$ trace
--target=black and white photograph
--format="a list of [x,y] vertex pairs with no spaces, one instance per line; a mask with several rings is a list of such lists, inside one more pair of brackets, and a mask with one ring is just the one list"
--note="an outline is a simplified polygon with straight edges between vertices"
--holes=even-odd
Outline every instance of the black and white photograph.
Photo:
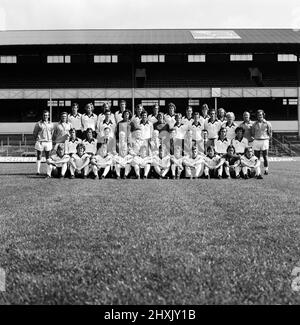
[[106,306],[99,320],[124,320],[131,323],[147,320],[200,320],[198,305],[300,305],[300,4],[298,0],[277,1],[168,0],[0,0],[0,305],[89,305]]

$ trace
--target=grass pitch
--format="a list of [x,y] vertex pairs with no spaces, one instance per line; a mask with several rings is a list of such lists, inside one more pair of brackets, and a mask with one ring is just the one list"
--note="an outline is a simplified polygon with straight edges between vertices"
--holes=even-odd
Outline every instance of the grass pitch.
[[0,303],[5,304],[210,304],[300,304],[300,293],[291,289],[293,267],[300,266],[300,205],[299,200],[300,178],[300,162],[275,162],[271,164],[271,173],[262,180],[109,180],[45,180],[34,175],[35,164],[0,164],[0,243],[1,247],[0,266],[6,273],[6,291],[0,294]]

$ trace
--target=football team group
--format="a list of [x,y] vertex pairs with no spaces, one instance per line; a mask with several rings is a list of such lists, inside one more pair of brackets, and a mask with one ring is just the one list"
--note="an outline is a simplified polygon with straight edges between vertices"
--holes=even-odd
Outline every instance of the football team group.
[[85,178],[90,177],[96,179],[109,177],[114,178],[170,178],[174,179],[185,178],[193,179],[204,178],[246,178],[255,177],[262,180],[261,156],[262,154],[265,175],[268,175],[268,155],[269,143],[272,137],[272,126],[265,118],[264,110],[257,110],[255,121],[250,120],[250,113],[245,111],[240,126],[235,121],[235,115],[231,112],[227,112],[222,108],[210,110],[207,104],[203,104],[199,112],[189,105],[186,109],[185,117],[180,113],[176,113],[176,106],[172,103],[168,103],[168,111],[163,113],[158,105],[154,105],[149,115],[142,105],[138,104],[133,115],[126,108],[126,101],[121,101],[119,110],[113,114],[108,104],[104,104],[100,114],[95,114],[93,103],[86,104],[84,114],[79,113],[79,105],[73,102],[72,113],[62,112],[58,123],[54,125],[50,120],[50,115],[48,111],[43,111],[42,118],[34,127],[35,148],[37,152],[37,174],[41,174],[41,161],[43,152],[45,152],[47,171],[46,178],[56,177],[61,178],[68,177],[72,179],[76,177]]

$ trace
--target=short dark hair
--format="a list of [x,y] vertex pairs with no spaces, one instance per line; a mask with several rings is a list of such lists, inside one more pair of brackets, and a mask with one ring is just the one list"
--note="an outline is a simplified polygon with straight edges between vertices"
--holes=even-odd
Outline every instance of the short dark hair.
[[238,126],[235,130],[236,135],[239,131],[242,131],[243,135],[245,132],[244,128],[243,128],[239,126],[239,128]]
[[79,143],[78,145],[77,143],[76,150],[77,150],[81,148],[83,148],[85,152],[85,148],[86,149],[84,144],[83,143]]

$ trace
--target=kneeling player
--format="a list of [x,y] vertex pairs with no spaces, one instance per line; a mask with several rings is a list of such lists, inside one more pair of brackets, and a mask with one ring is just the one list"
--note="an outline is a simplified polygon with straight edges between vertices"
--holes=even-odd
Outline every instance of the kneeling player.
[[196,146],[192,146],[192,152],[191,156],[186,156],[184,160],[185,167],[186,171],[186,177],[192,179],[192,178],[196,179],[202,176],[204,168],[204,162],[203,157],[202,155],[198,153],[198,150]]
[[223,166],[225,171],[226,177],[226,178],[230,178],[231,176],[236,178],[240,178],[240,173],[241,169],[240,164],[240,156],[236,154],[235,153],[235,149],[233,145],[229,145],[227,149],[227,153],[221,158],[225,159]]
[[[115,169],[117,177],[118,180],[121,176],[121,169],[124,169],[124,176],[121,178],[125,179],[127,177],[131,170],[131,165],[133,157],[128,153],[128,146],[126,142],[124,142],[118,146],[118,150],[119,152],[114,158]],[[122,133],[126,134],[123,132],[120,132],[120,136],[121,134]]]
[[180,179],[181,174],[184,168],[183,167],[183,162],[184,158],[182,155],[182,148],[179,146],[178,145],[175,149],[174,155],[173,155],[170,157],[171,161],[171,167],[172,175],[172,179],[176,179],[174,178]]
[[207,155],[204,159],[204,172],[205,178],[209,179],[211,177],[216,177],[216,176],[220,179],[222,178],[222,174],[223,170],[222,166],[224,162],[224,161],[220,156],[215,153],[214,147],[210,146],[207,149]]
[[50,156],[47,160],[47,174],[46,178],[51,178],[51,176],[59,178],[64,177],[67,170],[69,159],[70,161],[70,156],[64,153],[64,145],[60,143],[57,147],[56,153]]
[[241,161],[242,171],[245,179],[247,179],[254,176],[258,179],[263,179],[262,174],[261,176],[260,160],[254,155],[252,147],[249,147],[245,149],[245,154],[241,157]]
[[132,161],[132,165],[134,168],[136,175],[136,176],[139,180],[140,176],[140,170],[142,169],[144,170],[143,177],[144,179],[147,178],[149,173],[152,161],[152,158],[148,156],[147,155],[147,148],[146,146],[142,146],[140,149],[139,155],[135,156]]
[[154,167],[154,169],[161,179],[162,178],[167,178],[166,176],[170,169],[170,156],[171,155],[167,154],[166,147],[164,146],[160,146],[159,150],[159,154],[153,157],[153,161],[152,164]]
[[78,177],[87,178],[87,177],[89,170],[90,157],[89,154],[85,153],[85,146],[81,143],[79,143],[76,148],[77,152],[77,153],[73,154],[73,155],[70,160],[70,171],[71,177],[69,178],[74,179],[76,175],[77,178]]
[[107,152],[107,147],[104,143],[99,150],[98,149],[97,155],[93,156],[91,160],[91,171],[92,169],[94,179],[98,178],[98,177],[100,170],[104,169],[102,174],[101,177],[102,179],[106,177],[110,170],[113,163],[113,159],[112,155]]

